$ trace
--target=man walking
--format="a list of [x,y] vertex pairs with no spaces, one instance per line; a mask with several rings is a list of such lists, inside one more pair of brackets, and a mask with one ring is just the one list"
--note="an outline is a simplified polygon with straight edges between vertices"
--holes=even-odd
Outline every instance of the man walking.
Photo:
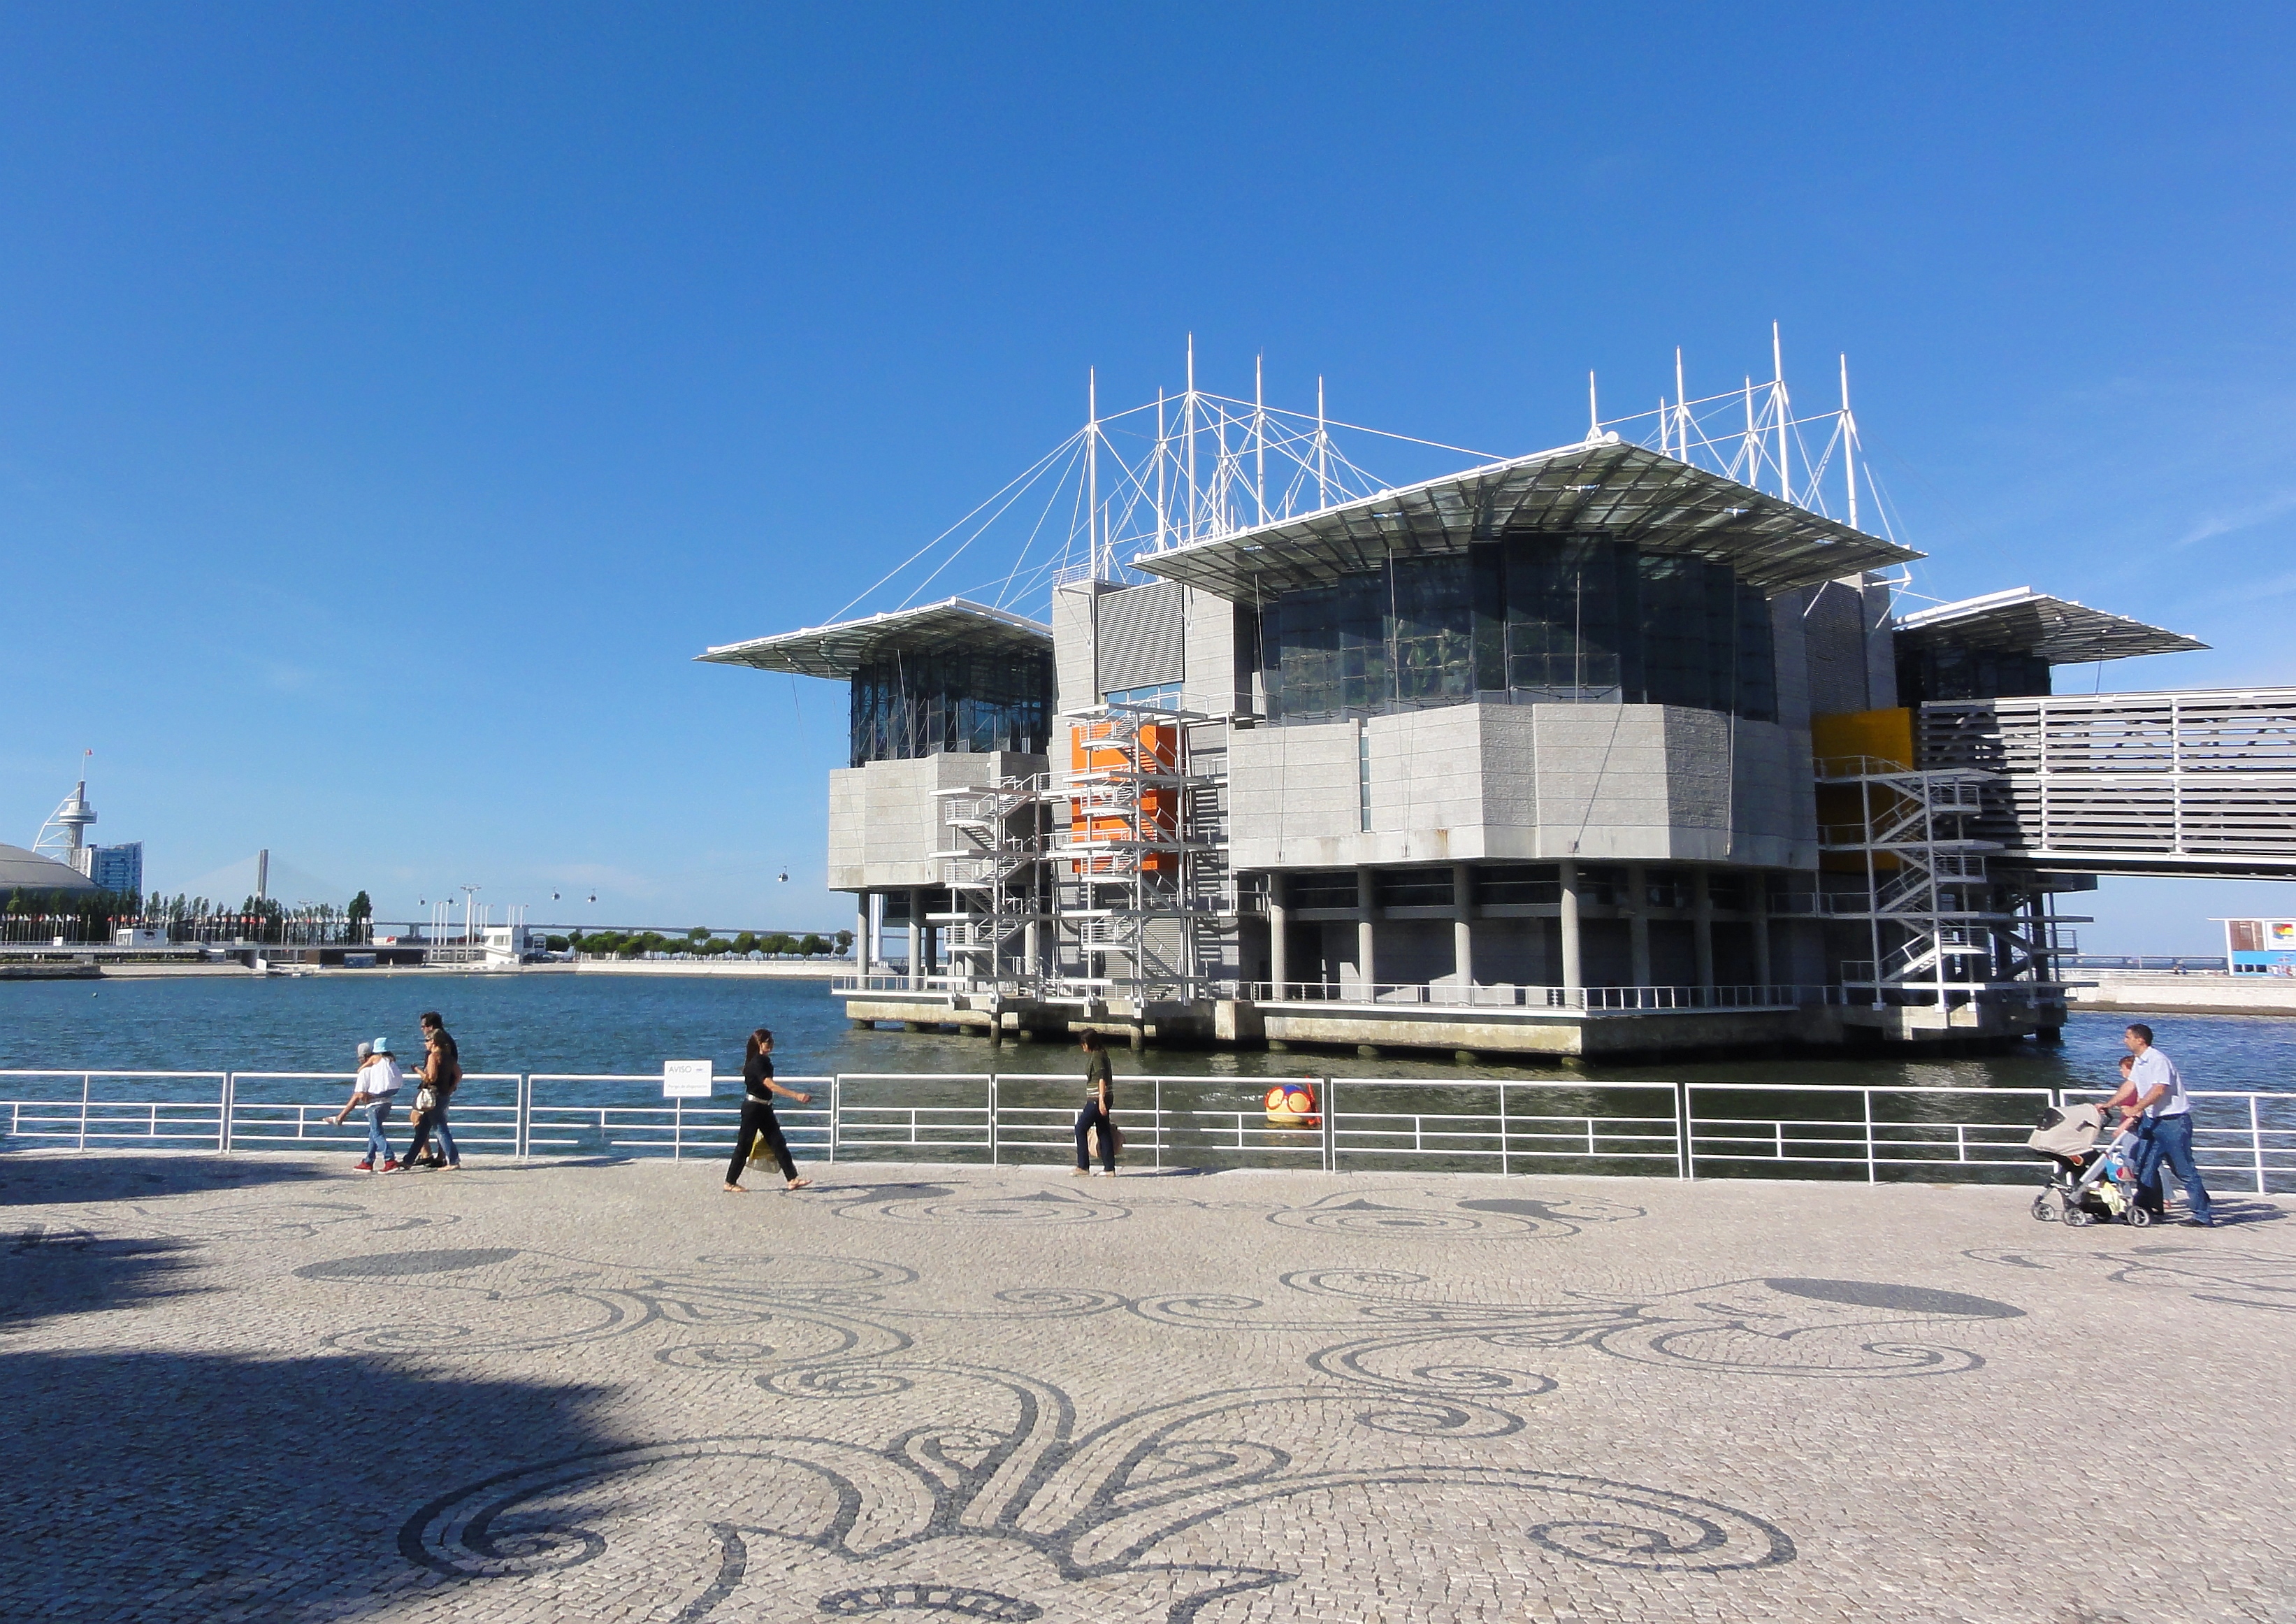
[[2157,1214],[2165,1209],[2162,1163],[2173,1169],[2185,1184],[2192,1222],[2203,1227],[2215,1225],[2211,1204],[2194,1162],[2190,1097],[2171,1059],[2152,1045],[2152,1033],[2148,1025],[2135,1023],[2126,1028],[2124,1042],[2132,1057],[2128,1082],[2115,1099],[2123,1113],[2122,1130],[2136,1126],[2138,1136],[2136,1165],[2140,1198]]
[[[448,1124],[448,1109],[453,1093],[462,1079],[457,1044],[444,1028],[439,1013],[427,1011],[419,1019],[426,1046],[424,1062],[417,1073],[430,1103],[414,1120],[415,1136],[406,1159],[405,1167],[459,1169],[459,1154]],[[423,1154],[427,1144],[435,1136],[436,1144],[426,1161]]]

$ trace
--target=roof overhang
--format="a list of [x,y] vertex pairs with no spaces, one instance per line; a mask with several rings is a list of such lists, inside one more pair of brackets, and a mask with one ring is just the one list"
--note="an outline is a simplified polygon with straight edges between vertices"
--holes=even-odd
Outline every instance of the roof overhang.
[[1917,644],[1949,644],[1983,652],[2037,654],[2052,664],[2086,663],[2157,653],[2202,650],[2209,646],[2194,638],[2021,587],[1924,609],[1897,620],[1896,637]]
[[1330,583],[1344,576],[1381,567],[1390,557],[1456,554],[1473,543],[1523,534],[1596,535],[1636,542],[1649,551],[1728,563],[1743,581],[1771,595],[1924,556],[1680,460],[1611,436],[1505,461],[1221,537],[1134,557],[1132,567],[1236,601]]
[[711,648],[697,660],[838,680],[849,679],[860,667],[893,653],[931,654],[955,651],[1050,650],[1051,628],[1039,621],[960,598]]

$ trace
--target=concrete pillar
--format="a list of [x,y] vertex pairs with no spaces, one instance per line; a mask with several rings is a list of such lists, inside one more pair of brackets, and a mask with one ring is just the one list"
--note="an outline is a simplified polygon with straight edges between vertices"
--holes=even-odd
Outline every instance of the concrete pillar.
[[912,989],[923,986],[922,959],[922,890],[913,887],[906,891],[908,915],[907,928],[907,981]]
[[857,923],[853,941],[857,974],[867,975],[870,969],[870,894],[864,890],[857,896]]
[[1753,969],[1758,983],[1766,986],[1772,983],[1771,946],[1767,903],[1768,887],[1766,875],[1755,874],[1747,877],[1753,947]]
[[1041,973],[1039,941],[1039,923],[1032,918],[1023,925],[1023,974],[1033,977]]
[[1269,975],[1274,997],[1283,997],[1283,984],[1291,980],[1288,948],[1290,917],[1288,874],[1273,873],[1268,879],[1268,912],[1270,939]]
[[1472,873],[1470,865],[1459,862],[1451,868],[1454,904],[1455,977],[1464,990],[1460,995],[1463,999],[1471,1002],[1474,978],[1472,924]]
[[1359,977],[1365,989],[1365,997],[1373,996],[1369,990],[1377,981],[1374,935],[1375,892],[1373,871],[1367,867],[1358,867],[1357,872],[1357,958]]
[[1693,931],[1697,976],[1699,987],[1710,989],[1716,986],[1713,945],[1713,912],[1710,890],[1710,871],[1702,866],[1693,871]]
[[1580,933],[1578,876],[1576,861],[1565,860],[1560,864],[1561,892],[1560,931],[1562,986],[1567,989],[1577,990],[1584,987]]
[[1648,910],[1649,887],[1646,869],[1641,865],[1630,865],[1627,869],[1629,914],[1630,979],[1633,985],[1639,987],[1652,985]]

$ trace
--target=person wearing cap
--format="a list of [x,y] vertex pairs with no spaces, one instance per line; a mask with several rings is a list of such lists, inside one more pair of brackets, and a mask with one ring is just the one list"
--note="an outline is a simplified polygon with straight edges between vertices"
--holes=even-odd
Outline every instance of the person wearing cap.
[[379,1161],[383,1172],[398,1171],[400,1164],[392,1155],[384,1132],[393,1100],[404,1079],[386,1038],[381,1038],[360,1046],[360,1063],[352,1095],[332,1122],[342,1126],[353,1111],[364,1106],[367,1111],[368,1146],[366,1157],[357,1165],[360,1171],[374,1170]]

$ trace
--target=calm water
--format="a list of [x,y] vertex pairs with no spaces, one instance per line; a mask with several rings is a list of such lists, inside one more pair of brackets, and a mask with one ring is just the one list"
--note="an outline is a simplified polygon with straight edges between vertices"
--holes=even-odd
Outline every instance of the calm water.
[[[778,1069],[784,1073],[1076,1071],[1074,1050],[1051,1042],[993,1049],[983,1038],[850,1029],[824,982],[570,975],[241,978],[0,983],[0,1069],[112,1068],[348,1072],[357,1041],[386,1035],[401,1053],[419,1053],[418,1013],[440,1009],[471,1071],[658,1073],[665,1058],[714,1058],[721,1070],[737,1070],[745,1032],[760,1023],[776,1030]],[[1365,1061],[1346,1053],[1117,1049],[1117,1070],[1244,1079],[1314,1072],[1359,1076],[1578,1079],[2041,1087],[2096,1086],[2114,1079],[2124,1014],[2075,1014],[2061,1048],[2024,1045],[2010,1055],[1947,1059],[1766,1058],[1661,1065],[1457,1065],[1436,1054]],[[2194,1088],[2290,1090],[2296,1073],[2296,1018],[2153,1015],[2148,1021]]]

